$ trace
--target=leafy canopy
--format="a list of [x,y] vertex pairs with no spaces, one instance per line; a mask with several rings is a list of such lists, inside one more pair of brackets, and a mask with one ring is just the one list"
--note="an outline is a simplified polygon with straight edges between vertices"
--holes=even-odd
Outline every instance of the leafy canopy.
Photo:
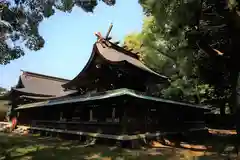
[[[0,3],[0,65],[9,63],[12,60],[19,58],[24,55],[24,51],[21,44],[24,44],[26,48],[36,51],[44,47],[44,41],[43,37],[39,33],[38,28],[40,23],[43,19],[54,15],[55,11],[58,10],[65,12],[71,12],[73,7],[76,6],[82,8],[86,12],[93,12],[94,8],[98,4],[98,0],[36,0],[13,0],[15,1],[7,0],[2,0]],[[115,5],[115,0],[101,0],[105,3],[110,6]]]
[[[174,40],[174,37],[182,37],[179,35],[185,35],[182,42],[186,42],[188,48],[193,50],[189,52],[183,51],[186,62],[194,64],[190,68],[190,65],[185,65],[187,70],[193,68],[192,77],[185,73],[185,69],[181,67],[181,64],[188,64],[181,61],[179,66],[184,72],[182,72],[188,76],[185,79],[189,80],[194,77],[197,77],[197,84],[209,84],[214,87],[214,92],[216,95],[212,99],[217,98],[218,106],[224,106],[228,101],[231,107],[231,105],[236,107],[236,92],[239,68],[237,54],[236,50],[240,50],[240,44],[239,40],[240,32],[240,18],[239,3],[235,0],[228,0],[224,1],[214,0],[187,0],[183,1],[179,0],[138,0],[142,5],[147,16],[151,15],[155,18],[156,26],[162,31],[161,35],[168,39],[167,37]],[[211,50],[208,49],[212,47],[212,48],[220,50],[226,56],[220,57],[213,56]],[[171,47],[173,41],[167,40],[168,43]],[[187,53],[193,53],[191,54],[185,54]],[[172,52],[168,54],[174,53]]]
[[133,33],[125,37],[124,44],[127,49],[131,49],[135,52],[139,52],[141,56],[143,63],[163,74],[171,77],[171,84],[162,90],[159,96],[171,99],[192,102],[199,103],[203,103],[207,100],[211,98],[213,91],[211,87],[207,84],[201,83],[197,75],[197,66],[193,55],[196,51],[189,46],[185,37],[185,31],[183,30],[174,35],[170,32],[168,23],[164,27],[159,25],[156,20],[154,16],[149,16],[144,19],[143,30],[139,33]]

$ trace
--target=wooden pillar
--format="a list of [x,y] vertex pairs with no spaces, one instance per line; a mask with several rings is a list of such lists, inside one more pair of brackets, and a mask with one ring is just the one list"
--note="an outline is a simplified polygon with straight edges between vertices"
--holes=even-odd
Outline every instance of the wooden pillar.
[[123,134],[127,133],[127,131],[128,119],[126,111],[124,109],[123,114],[121,122],[122,132],[121,134]]
[[150,128],[148,124],[149,116],[149,110],[146,106],[145,110],[146,110],[144,118],[144,128],[145,132],[149,132],[149,128]]
[[64,112],[60,111],[60,121],[63,120],[63,113]]
[[112,120],[115,121],[115,118],[116,108],[113,108],[112,111]]
[[90,109],[89,116],[89,121],[93,121],[93,111],[94,110]]
[[128,133],[129,129],[128,130],[129,126],[129,118],[128,114],[129,110],[127,109],[129,109],[129,105],[130,105],[128,101],[125,100],[122,105],[124,106],[121,106],[122,112],[121,124],[122,130],[122,134],[124,134]]

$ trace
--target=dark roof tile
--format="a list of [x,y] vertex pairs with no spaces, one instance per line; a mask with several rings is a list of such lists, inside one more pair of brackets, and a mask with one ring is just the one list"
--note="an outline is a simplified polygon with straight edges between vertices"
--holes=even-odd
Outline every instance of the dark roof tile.
[[64,88],[62,86],[63,84],[68,82],[70,80],[63,79],[61,78],[44,75],[43,75],[36,73],[23,71],[23,72],[20,76],[19,83],[22,85],[17,85],[17,87],[12,89],[23,93],[25,93],[29,95],[30,94],[42,96],[47,96],[56,97],[61,96],[66,94],[66,92],[64,92]]
[[155,76],[156,78],[163,79],[167,81],[169,80],[169,78],[156,72],[149,68],[140,61],[137,57],[138,56],[134,56],[134,53],[130,52],[119,46],[106,40],[102,40],[104,41],[97,42],[94,44],[92,53],[86,65],[80,73],[73,79],[67,83],[63,84],[63,87],[67,89],[72,89],[78,83],[83,83],[85,75],[84,77],[84,71],[85,73],[96,58],[93,57],[100,56],[104,59],[110,63],[118,63],[125,62],[151,74]]
[[152,70],[145,65],[140,61],[140,60],[130,55],[134,53],[126,53],[129,52],[118,46],[114,44],[109,42],[110,45],[105,45],[101,43],[96,43],[96,46],[100,54],[106,59],[112,62],[121,62],[125,61],[130,64],[134,66],[150,73],[160,77],[161,78],[167,79],[169,78],[156,72]]

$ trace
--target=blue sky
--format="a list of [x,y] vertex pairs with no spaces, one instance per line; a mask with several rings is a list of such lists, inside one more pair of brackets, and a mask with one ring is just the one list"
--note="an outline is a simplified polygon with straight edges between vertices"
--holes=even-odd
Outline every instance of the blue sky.
[[94,33],[100,31],[104,36],[111,22],[113,23],[113,28],[111,34],[114,40],[123,40],[124,36],[132,32],[140,31],[142,26],[143,14],[141,6],[138,4],[138,0],[118,0],[115,6],[113,7],[106,6],[105,4],[101,3],[96,7],[94,13],[86,13],[79,8],[75,7],[71,13],[58,12],[53,16],[43,21],[40,25],[40,34],[45,38],[45,44],[44,48],[37,52],[31,51],[27,51],[25,56],[17,60],[12,61],[10,64],[4,66],[0,66],[0,86],[2,87],[9,88],[13,86],[17,83],[18,78],[21,69],[24,70],[49,75],[70,79],[74,78],[82,69],[87,62],[90,56],[93,44],[96,40]]

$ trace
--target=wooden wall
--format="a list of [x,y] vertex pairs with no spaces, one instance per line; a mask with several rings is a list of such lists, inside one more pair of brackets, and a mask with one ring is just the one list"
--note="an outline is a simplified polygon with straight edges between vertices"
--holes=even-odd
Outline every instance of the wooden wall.
[[20,113],[19,122],[24,121],[24,123],[30,123],[34,120],[33,126],[40,127],[61,129],[76,130],[86,132],[100,132],[108,134],[133,134],[151,132],[153,133],[158,131],[163,132],[181,132],[193,128],[205,127],[203,122],[204,120],[204,112],[198,109],[182,106],[182,107],[166,103],[162,103],[139,99],[127,96],[120,97],[102,100],[60,105],[54,106],[39,107],[23,110]]

